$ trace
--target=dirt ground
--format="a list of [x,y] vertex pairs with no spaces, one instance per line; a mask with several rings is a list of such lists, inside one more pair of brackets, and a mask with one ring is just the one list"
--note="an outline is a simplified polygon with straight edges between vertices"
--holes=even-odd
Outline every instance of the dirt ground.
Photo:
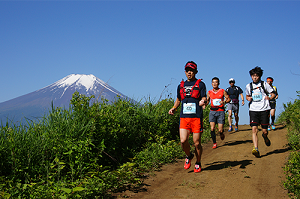
[[126,191],[117,195],[116,198],[127,198],[138,199],[142,198],[149,199],[188,198],[203,198],[207,199],[216,198],[251,198],[255,199],[262,198],[279,198],[281,199],[288,198],[287,191],[283,188],[282,183],[285,179],[283,168],[289,154],[286,137],[287,129],[279,125],[276,129],[269,132],[269,137],[271,141],[271,146],[266,146],[261,135],[261,129],[258,134],[259,147],[261,158],[256,158],[251,154],[252,148],[252,137],[250,125],[241,125],[238,132],[228,132],[225,128],[225,140],[221,141],[219,137],[217,139],[218,149],[212,149],[212,142],[203,145],[202,166],[202,171],[199,173],[193,173],[195,158],[193,159],[191,168],[187,170],[183,169],[184,159],[180,159],[176,163],[163,166],[161,171],[155,172],[145,180],[143,186],[134,191]]

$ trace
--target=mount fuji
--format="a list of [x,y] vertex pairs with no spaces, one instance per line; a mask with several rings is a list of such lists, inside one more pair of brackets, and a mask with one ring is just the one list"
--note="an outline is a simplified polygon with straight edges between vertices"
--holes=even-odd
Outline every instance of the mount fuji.
[[24,95],[4,102],[0,103],[0,121],[5,122],[9,119],[14,122],[19,121],[23,118],[35,119],[41,117],[50,110],[52,101],[55,107],[62,107],[69,108],[69,104],[73,93],[76,91],[87,96],[95,95],[95,100],[101,100],[101,98],[104,98],[111,102],[115,100],[118,97],[125,99],[130,99],[100,79],[93,75],[75,74],[71,74],[52,84],[39,90]]

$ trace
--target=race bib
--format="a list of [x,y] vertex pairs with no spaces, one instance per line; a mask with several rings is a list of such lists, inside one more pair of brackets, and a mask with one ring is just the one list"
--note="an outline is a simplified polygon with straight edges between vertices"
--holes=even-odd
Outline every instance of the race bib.
[[254,92],[253,90],[252,97],[253,101],[261,101],[262,99],[262,94],[259,90]]
[[220,106],[221,105],[220,101],[221,103],[221,99],[213,99],[212,102],[213,102],[213,106]]
[[196,114],[196,104],[194,103],[184,103],[183,106],[183,114]]

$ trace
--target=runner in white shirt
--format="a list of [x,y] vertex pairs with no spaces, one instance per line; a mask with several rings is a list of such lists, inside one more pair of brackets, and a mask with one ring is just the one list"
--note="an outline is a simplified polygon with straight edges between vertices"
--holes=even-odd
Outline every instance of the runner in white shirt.
[[[251,153],[257,157],[261,157],[258,149],[258,139],[257,135],[258,129],[258,125],[260,124],[262,128],[263,133],[262,135],[267,146],[272,145],[268,137],[268,130],[270,110],[271,108],[269,104],[269,100],[273,99],[275,96],[273,88],[269,84],[260,80],[264,71],[258,66],[249,71],[251,77],[253,81],[246,86],[246,98],[249,102],[250,125],[252,128],[252,136],[254,147]],[[270,93],[271,97],[268,97]]]

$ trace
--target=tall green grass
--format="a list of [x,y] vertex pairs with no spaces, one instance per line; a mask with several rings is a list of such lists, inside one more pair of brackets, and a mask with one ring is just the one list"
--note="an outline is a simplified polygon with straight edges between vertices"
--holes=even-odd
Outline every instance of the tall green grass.
[[[37,122],[25,121],[19,125],[11,123],[2,124],[0,131],[0,198],[102,198],[109,197],[110,193],[121,190],[125,187],[138,185],[145,172],[159,168],[161,164],[172,162],[179,158],[184,156],[178,140],[179,111],[173,116],[168,115],[168,110],[174,105],[174,100],[169,98],[153,103],[149,101],[142,104],[118,98],[112,105],[103,99],[99,102],[91,103],[93,98],[84,96],[75,91],[72,98],[70,108],[66,109],[53,107],[49,114]],[[209,139],[208,116],[209,109],[205,109],[204,116],[205,133],[203,141]]]
[[[287,163],[284,168],[286,175],[286,180],[284,183],[285,188],[287,188],[291,198],[300,198],[300,142],[300,100],[297,99],[293,102],[289,102],[286,104],[284,104],[284,110],[279,116],[278,121],[286,124],[288,128],[288,132],[287,137],[289,146],[293,149],[290,155]],[[300,94],[299,90],[297,93]],[[297,96],[300,97],[300,95]]]

